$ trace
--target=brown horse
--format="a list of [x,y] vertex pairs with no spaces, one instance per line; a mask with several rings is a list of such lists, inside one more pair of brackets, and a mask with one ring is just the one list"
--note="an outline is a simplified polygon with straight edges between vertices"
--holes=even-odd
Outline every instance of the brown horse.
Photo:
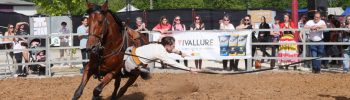
[[[118,74],[123,66],[123,57],[125,49],[125,45],[127,36],[123,31],[124,29],[122,24],[118,18],[114,16],[108,9],[108,0],[101,6],[94,4],[88,3],[86,0],[88,8],[88,15],[89,13],[88,23],[89,27],[88,31],[89,35],[87,43],[87,49],[89,52],[89,62],[84,70],[81,82],[79,86],[76,90],[74,95],[73,100],[77,100],[81,96],[86,85],[90,77],[94,75],[100,79],[103,75],[101,82],[98,86],[94,88],[93,95],[93,99],[101,99],[99,96],[103,89],[113,78],[118,80]],[[114,90],[112,95],[112,99],[116,99],[117,95],[117,91],[119,87],[119,81],[116,81]]]
[[[114,86],[117,88],[119,88],[121,79],[122,77],[124,78],[128,78],[128,80],[123,87],[122,86],[118,92],[116,99],[117,99],[124,95],[124,94],[131,85],[135,82],[138,77],[139,75],[140,77],[141,71],[138,69],[134,69],[126,75],[119,74],[115,79],[116,79],[115,82],[116,85]],[[130,46],[139,47],[143,45],[149,44],[148,39],[148,37],[144,34],[142,34],[128,27],[127,26],[126,30],[129,35],[128,45]]]

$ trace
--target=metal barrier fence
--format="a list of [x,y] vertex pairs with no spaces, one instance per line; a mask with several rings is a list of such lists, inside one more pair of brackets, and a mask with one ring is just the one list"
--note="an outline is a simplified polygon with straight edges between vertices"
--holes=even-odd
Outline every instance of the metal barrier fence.
[[[71,36],[69,37],[84,35],[86,34],[79,34],[71,33],[69,34],[52,34],[35,36],[31,35],[25,36],[1,36],[0,39],[7,38],[17,38],[21,37],[36,38],[42,38],[46,39],[46,46],[41,48],[28,49],[24,49],[29,51],[38,50],[45,50],[46,52],[46,58],[45,62],[34,62],[15,64],[10,64],[9,61],[8,57],[5,58],[7,59],[4,64],[0,64],[0,68],[9,68],[11,75],[15,74],[11,70],[10,66],[26,65],[45,64],[46,66],[45,76],[51,76],[51,70],[50,65],[52,64],[65,63],[75,63],[88,62],[88,60],[87,59],[81,60],[71,60],[71,59],[63,61],[56,61],[52,60],[53,56],[51,53],[52,50],[67,49],[83,49],[79,46],[59,47],[51,47],[50,44],[49,40],[53,37],[64,36]],[[274,45],[293,44],[302,45],[304,49],[303,48],[302,56],[298,57],[287,58],[277,57],[253,57],[249,59],[248,60],[248,65],[246,68],[247,72],[248,71],[254,70],[252,68],[252,60],[255,59],[294,59],[305,60],[314,59],[317,57],[307,57],[306,54],[307,50],[306,52],[307,45],[350,45],[350,42],[315,42],[308,42],[306,38],[301,38],[301,42],[293,43],[278,43],[266,42],[262,43],[252,42],[252,45]],[[299,31],[300,33],[303,37],[307,37],[305,33],[306,32],[310,30],[306,29],[281,29],[278,31]],[[326,29],[320,29],[320,31],[330,31],[328,30],[336,31],[334,30],[341,31],[349,31],[350,29],[346,28],[328,28]],[[350,60],[342,57],[325,57],[320,59],[321,60]],[[0,53],[6,53],[6,56],[11,52],[16,51],[23,51],[21,50],[6,49],[4,50],[0,50]],[[257,33],[260,31],[277,31],[274,29],[251,29]],[[151,31],[143,31],[140,33],[145,33],[149,34],[149,37],[152,37]],[[204,30],[207,31],[223,31],[221,30]],[[234,31],[232,30],[223,30],[226,31]],[[5,71],[5,73],[9,73],[6,70]],[[0,42],[1,46],[2,45],[4,44]]]

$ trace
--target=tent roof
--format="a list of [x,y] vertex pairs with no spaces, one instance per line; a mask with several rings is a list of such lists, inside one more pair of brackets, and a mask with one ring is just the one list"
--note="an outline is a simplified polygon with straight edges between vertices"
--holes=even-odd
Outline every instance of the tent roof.
[[350,7],[347,7],[342,15],[342,16],[346,16],[350,14]]
[[[299,8],[298,13],[303,13],[308,12],[308,9],[300,9]],[[288,12],[292,12],[292,10],[288,9],[290,10],[285,10]]]
[[21,0],[0,0],[0,5],[7,5],[22,6],[34,6],[34,3]]
[[[130,4],[127,5],[127,6],[116,12],[126,12],[127,10],[130,11],[135,11],[139,10],[139,9]],[[128,10],[128,8],[129,8],[129,9]]]
[[336,7],[332,8],[328,8],[328,14],[339,15],[343,14],[344,12],[344,10],[340,7]]

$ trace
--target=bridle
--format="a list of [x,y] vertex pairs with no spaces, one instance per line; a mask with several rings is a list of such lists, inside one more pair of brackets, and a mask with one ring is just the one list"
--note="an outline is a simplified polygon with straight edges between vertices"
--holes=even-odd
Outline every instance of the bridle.
[[[95,54],[99,56],[99,59],[103,59],[119,53],[122,52],[124,46],[126,41],[125,40],[127,39],[127,35],[125,35],[125,31],[122,33],[123,37],[121,45],[119,46],[115,49],[109,50],[112,52],[110,53],[105,55],[101,54],[103,50],[104,49],[106,48],[102,45],[104,45],[106,40],[105,38],[108,33],[108,27],[110,24],[110,23],[107,19],[106,13],[102,13],[103,17],[104,17],[102,23],[103,23],[102,26],[102,33],[99,35],[94,34],[96,33],[89,32],[89,36],[88,34],[89,38],[90,36],[94,37],[98,39],[98,43],[92,44],[94,45],[90,47],[92,48],[87,48],[88,52],[93,54]],[[90,31],[90,27],[89,25],[89,29]]]

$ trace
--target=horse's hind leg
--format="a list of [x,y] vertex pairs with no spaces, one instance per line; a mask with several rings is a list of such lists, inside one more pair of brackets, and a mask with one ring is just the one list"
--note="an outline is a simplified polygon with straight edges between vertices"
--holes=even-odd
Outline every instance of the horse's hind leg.
[[124,95],[124,94],[127,90],[129,86],[130,87],[136,80],[140,74],[140,71],[138,70],[133,70],[131,71],[132,75],[130,75],[128,80],[125,84],[119,91],[117,95],[117,98],[119,98]]
[[116,73],[115,78],[114,88],[111,98],[111,100],[116,100],[117,98],[118,88],[119,90],[121,80],[121,76],[117,74]]
[[101,82],[98,86],[94,88],[93,95],[93,100],[97,100],[101,99],[100,96],[99,96],[105,86],[113,79],[114,75],[114,74],[115,73],[111,72],[107,74],[103,77],[103,78]]
[[86,69],[84,70],[81,82],[78,88],[77,88],[73,97],[72,100],[77,100],[82,95],[84,88],[89,80],[92,74],[89,70],[89,63],[86,67]]

